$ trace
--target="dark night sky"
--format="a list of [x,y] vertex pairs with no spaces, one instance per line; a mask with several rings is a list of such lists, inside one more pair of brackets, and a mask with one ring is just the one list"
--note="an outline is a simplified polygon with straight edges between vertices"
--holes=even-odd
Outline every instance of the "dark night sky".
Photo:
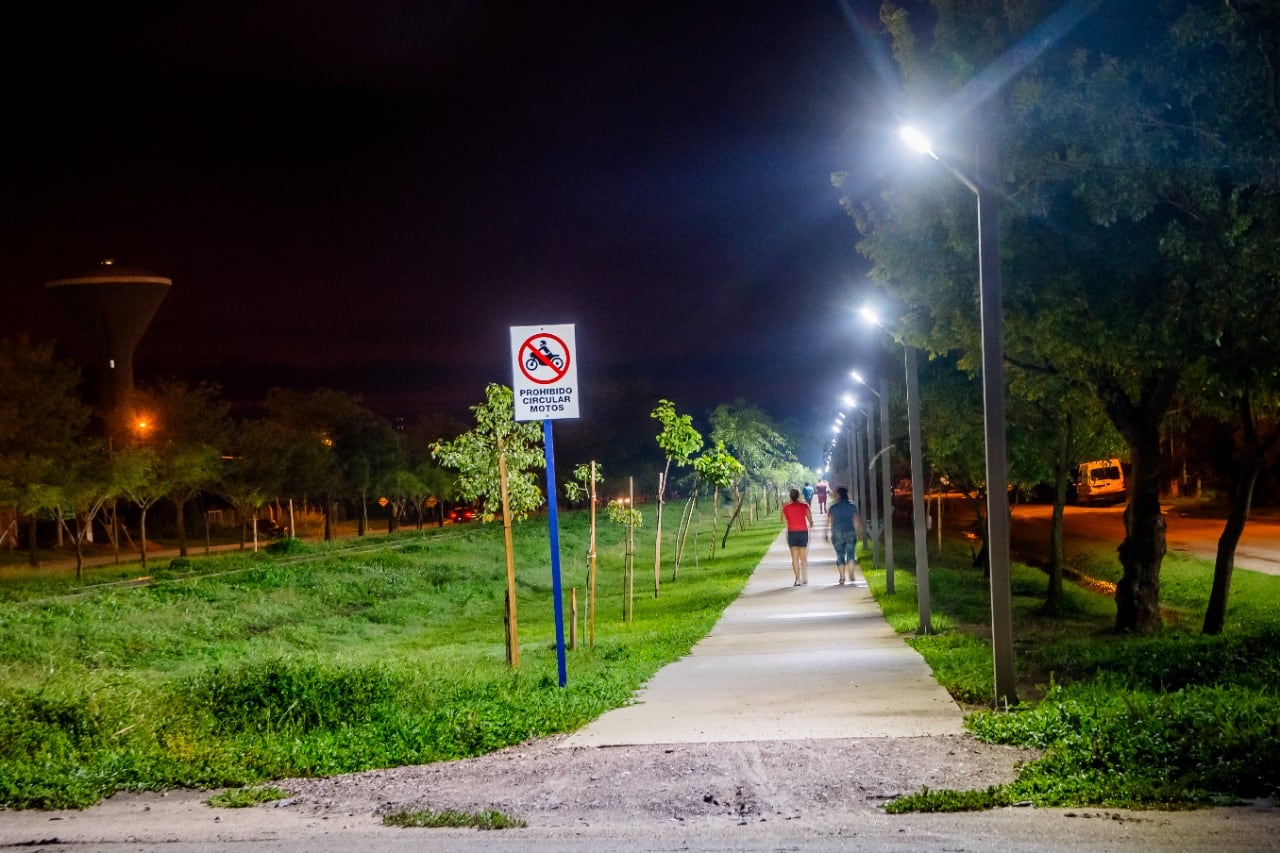
[[231,396],[259,394],[270,386],[335,387],[361,394],[383,414],[456,413],[481,400],[487,381],[510,383],[509,325],[576,322],[584,428],[591,426],[593,387],[634,387],[697,414],[741,396],[817,436],[801,448],[803,462],[815,464],[840,377],[854,359],[852,313],[863,284],[853,225],[841,212],[828,175],[852,167],[878,86],[859,26],[875,28],[875,3],[810,0],[753,3],[289,2],[46,4],[4,34],[3,245],[1,333],[67,340],[71,328],[42,290],[43,281],[87,270],[106,256],[171,277],[175,283],[137,353],[139,379],[168,374],[222,381]]

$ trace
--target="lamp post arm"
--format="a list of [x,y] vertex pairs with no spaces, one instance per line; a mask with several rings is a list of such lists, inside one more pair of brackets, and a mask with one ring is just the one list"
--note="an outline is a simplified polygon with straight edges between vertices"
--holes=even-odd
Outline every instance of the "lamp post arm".
[[981,197],[983,193],[979,188],[976,182],[970,178],[958,168],[951,164],[938,158],[935,158],[955,177],[965,186],[977,196]]

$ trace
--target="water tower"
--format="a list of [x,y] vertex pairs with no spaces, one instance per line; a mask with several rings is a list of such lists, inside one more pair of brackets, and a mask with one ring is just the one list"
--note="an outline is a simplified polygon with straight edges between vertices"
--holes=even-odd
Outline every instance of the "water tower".
[[48,282],[45,286],[68,314],[76,321],[84,335],[83,345],[89,354],[91,369],[98,379],[100,408],[103,413],[112,412],[130,399],[133,388],[133,353],[171,286],[172,280],[140,269],[122,267],[106,259],[94,271]]

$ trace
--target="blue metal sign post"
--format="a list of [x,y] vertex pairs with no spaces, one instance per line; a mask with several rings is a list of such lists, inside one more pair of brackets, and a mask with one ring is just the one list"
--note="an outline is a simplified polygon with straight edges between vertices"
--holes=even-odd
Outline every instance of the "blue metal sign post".
[[546,418],[543,422],[547,490],[549,514],[549,532],[557,653],[558,683],[561,688],[567,685],[567,675],[560,554],[558,528],[558,519],[552,420]]

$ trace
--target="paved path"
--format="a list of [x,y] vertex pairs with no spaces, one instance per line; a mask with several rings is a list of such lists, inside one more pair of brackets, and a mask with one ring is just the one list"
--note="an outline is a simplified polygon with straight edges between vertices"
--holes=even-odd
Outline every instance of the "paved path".
[[817,528],[811,538],[808,586],[794,587],[788,549],[782,532],[754,571],[741,596],[728,607],[715,627],[685,658],[662,669],[637,693],[636,704],[608,712],[564,741],[564,747],[670,743],[925,736],[962,733],[962,711],[934,679],[928,665],[888,625],[860,574],[853,585],[838,586],[833,549],[823,540],[826,516],[815,515]]

